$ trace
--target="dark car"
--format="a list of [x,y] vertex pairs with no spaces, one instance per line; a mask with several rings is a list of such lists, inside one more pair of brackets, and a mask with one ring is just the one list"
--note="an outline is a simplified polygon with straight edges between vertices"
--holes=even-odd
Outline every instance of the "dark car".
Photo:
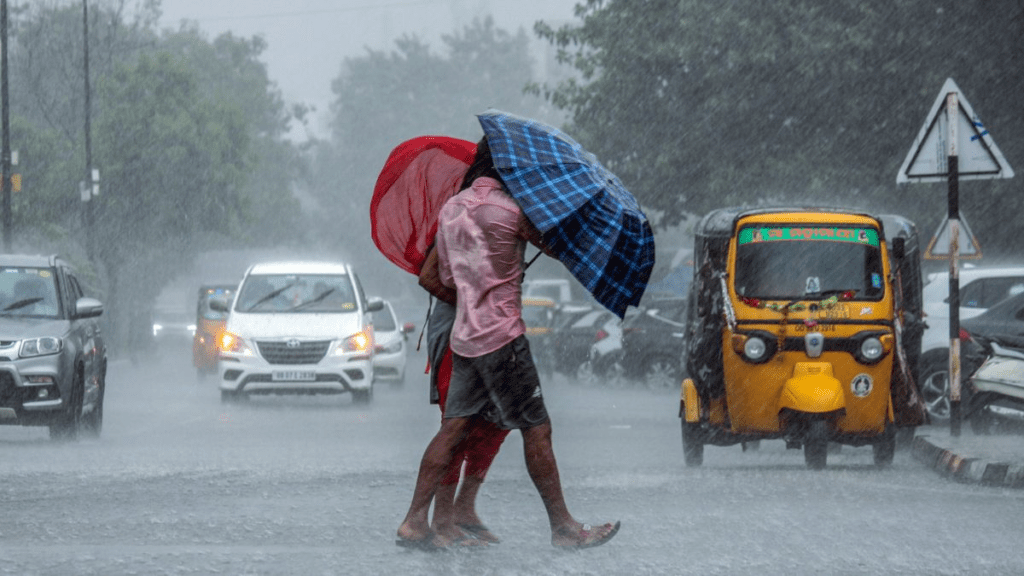
[[685,324],[687,301],[686,297],[646,301],[636,315],[625,320],[622,326],[622,365],[627,377],[640,380],[649,387],[662,389],[679,387],[685,372],[682,351],[684,347]]
[[[1024,417],[1024,373],[995,387],[976,385],[973,377],[986,359],[992,352],[993,341],[1019,355],[1024,349],[1024,293],[1019,293],[996,304],[979,315],[961,322],[964,343],[961,348],[962,380],[962,403],[965,414],[976,433],[988,433],[999,420],[1012,420],[1019,424]],[[1003,370],[1017,371],[1021,363],[1018,359],[1011,369],[1004,365]]]
[[587,305],[562,304],[556,311],[552,323],[549,342],[555,358],[554,371],[571,376],[576,375],[578,368],[588,360],[591,347],[599,338],[599,334],[605,322],[613,317],[612,313],[603,308],[597,308]]
[[80,431],[94,437],[99,436],[102,426],[107,356],[98,320],[104,309],[99,301],[85,296],[72,268],[58,256],[0,255],[0,424],[49,427],[50,437],[55,440],[77,439]]

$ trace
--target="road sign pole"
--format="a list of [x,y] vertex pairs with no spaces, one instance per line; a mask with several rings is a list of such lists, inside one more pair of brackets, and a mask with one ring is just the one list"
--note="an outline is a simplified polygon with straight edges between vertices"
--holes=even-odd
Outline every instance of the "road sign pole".
[[949,308],[950,348],[948,370],[950,405],[950,432],[953,437],[961,436],[961,405],[960,367],[959,276],[959,196],[958,184],[959,176],[959,162],[956,131],[958,109],[957,92],[952,92],[947,95],[947,115],[949,131],[947,154],[948,176],[948,217],[950,229],[949,267]]

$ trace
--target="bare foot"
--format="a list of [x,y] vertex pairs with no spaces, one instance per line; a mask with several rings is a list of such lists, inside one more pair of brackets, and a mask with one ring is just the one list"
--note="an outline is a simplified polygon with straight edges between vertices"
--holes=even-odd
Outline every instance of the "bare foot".
[[613,524],[609,523],[596,527],[586,524],[575,523],[575,527],[565,527],[555,530],[552,535],[552,546],[563,549],[581,549],[599,546],[606,543],[618,532],[621,523],[617,521]]

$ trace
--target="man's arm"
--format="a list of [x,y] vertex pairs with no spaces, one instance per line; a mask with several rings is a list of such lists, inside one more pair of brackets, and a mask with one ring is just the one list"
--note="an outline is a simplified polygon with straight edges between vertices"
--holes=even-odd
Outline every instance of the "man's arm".
[[543,240],[543,235],[522,212],[519,217],[519,223],[518,225],[520,237],[521,237],[532,244],[550,257],[555,258],[554,254],[546,245]]
[[418,284],[440,300],[449,304],[455,306],[457,293],[454,289],[447,286],[441,281],[439,260],[435,243],[428,251],[420,271]]

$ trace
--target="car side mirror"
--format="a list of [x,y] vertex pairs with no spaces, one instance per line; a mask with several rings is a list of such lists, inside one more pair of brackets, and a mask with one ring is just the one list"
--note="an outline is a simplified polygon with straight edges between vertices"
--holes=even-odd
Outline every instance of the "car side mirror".
[[906,250],[905,245],[905,238],[899,237],[893,239],[892,244],[893,251],[893,255],[895,259],[900,260],[904,259]]
[[368,312],[375,312],[380,311],[384,309],[384,301],[380,298],[374,297],[369,299],[366,310]]
[[229,313],[229,305],[226,299],[222,298],[215,297],[210,299],[209,304],[210,309],[217,312],[224,313]]
[[103,312],[103,304],[99,301],[95,299],[86,297],[82,297],[77,300],[75,304],[75,318],[89,318],[101,316]]
[[402,330],[405,334],[411,333],[415,331],[415,327],[414,323],[410,322],[408,322],[403,325]]

